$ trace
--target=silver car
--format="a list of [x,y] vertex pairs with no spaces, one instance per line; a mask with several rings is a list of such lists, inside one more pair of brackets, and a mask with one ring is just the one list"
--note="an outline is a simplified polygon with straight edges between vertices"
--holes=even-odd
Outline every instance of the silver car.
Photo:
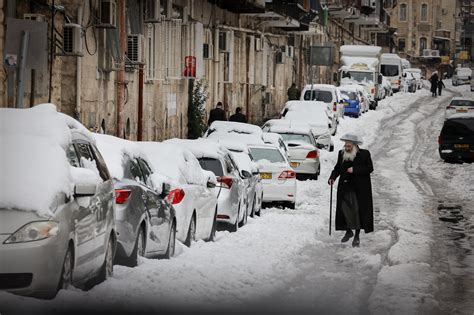
[[[0,109],[0,132],[2,136],[2,158],[0,164],[3,185],[3,180],[13,183],[12,190],[3,195],[0,201],[0,289],[16,294],[47,298],[53,298],[59,289],[66,288],[72,284],[80,287],[92,280],[103,280],[113,274],[113,258],[116,245],[116,239],[114,215],[114,194],[113,183],[104,160],[94,144],[94,140],[87,129],[71,118],[56,112],[51,105],[42,105],[37,108],[25,110]],[[21,130],[11,128],[10,124],[25,127]]]
[[107,135],[94,134],[97,144],[111,170],[111,175],[114,181],[116,210],[117,240],[117,246],[116,263],[136,267],[138,256],[147,257],[163,256],[168,259],[174,255],[176,239],[176,217],[175,210],[168,199],[169,185],[165,185],[156,190],[151,180],[152,172],[147,156],[143,153],[136,143]]

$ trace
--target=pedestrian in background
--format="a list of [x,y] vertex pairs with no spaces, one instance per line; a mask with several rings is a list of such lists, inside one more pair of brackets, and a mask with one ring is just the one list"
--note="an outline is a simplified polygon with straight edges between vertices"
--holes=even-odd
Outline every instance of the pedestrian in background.
[[227,120],[225,111],[224,111],[222,102],[218,102],[215,108],[210,111],[209,120],[208,118],[208,123],[209,127],[211,125],[213,121],[225,121]]
[[[352,247],[358,247],[360,243],[359,233],[362,228],[367,233],[374,231],[373,214],[373,206],[371,182],[370,174],[373,172],[373,166],[369,150],[360,149],[359,146],[362,142],[358,136],[353,134],[346,134],[340,139],[346,142],[343,149],[339,151],[337,163],[334,168],[328,181],[328,185],[333,185],[336,179],[340,176],[337,191],[336,218],[336,230],[345,230],[346,232],[341,242],[347,242],[354,236]],[[355,233],[351,230],[355,230]]]
[[438,90],[438,94],[440,97],[442,93],[442,89],[446,87],[445,86],[442,79],[441,78],[438,82],[437,88]]
[[245,114],[242,114],[242,108],[237,106],[235,114],[231,115],[229,119],[229,121],[245,123],[247,123],[247,118]]
[[438,82],[438,76],[437,71],[434,71],[432,74],[430,79],[431,85],[430,91],[431,91],[433,97],[435,97],[437,96]]
[[295,82],[294,84],[293,82],[290,88],[289,88],[287,92],[288,98],[288,100],[299,100],[300,96],[300,92],[296,86]]

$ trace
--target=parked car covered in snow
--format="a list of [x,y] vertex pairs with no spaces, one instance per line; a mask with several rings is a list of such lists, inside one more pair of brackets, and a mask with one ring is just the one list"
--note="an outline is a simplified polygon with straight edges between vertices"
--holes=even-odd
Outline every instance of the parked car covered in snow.
[[277,120],[270,120],[264,128],[265,131],[274,132],[280,134],[283,138],[289,149],[290,155],[290,166],[296,171],[298,178],[306,178],[317,179],[320,173],[320,168],[319,151],[316,143],[315,136],[310,125],[306,123],[298,123],[290,121],[281,121],[273,125],[272,122]]
[[452,77],[452,82],[453,86],[455,86],[465,84],[469,84],[472,77],[472,72],[473,72],[470,68],[464,67],[459,67],[457,68],[456,68]]
[[173,257],[175,249],[176,227],[175,210],[168,200],[169,186],[161,181],[159,187],[152,179],[154,175],[148,158],[136,143],[109,135],[95,134],[94,136],[108,166],[114,182],[115,193],[117,236],[117,248],[116,259],[118,263],[133,266],[137,265],[138,256],[149,257],[163,255],[167,258]]
[[288,148],[285,143],[283,139],[280,134],[269,132],[264,132],[263,135],[264,140],[265,144],[270,144],[278,148],[279,148],[286,158],[290,157],[289,156]]
[[[359,93],[353,85],[345,85],[339,88],[342,96],[344,100],[344,114],[348,116],[352,116],[358,118],[363,112],[363,106],[366,104],[363,104]],[[382,90],[384,89],[379,89]]]
[[138,144],[147,155],[152,166],[158,174],[165,177],[165,181],[171,183],[171,189],[168,197],[176,211],[177,235],[177,239],[182,242],[187,246],[191,246],[194,241],[198,239],[213,241],[215,237],[217,220],[217,199],[212,190],[217,184],[214,173],[202,169],[196,157],[188,150],[175,144],[154,142],[138,142]]
[[214,121],[209,127],[203,136],[204,138],[213,137],[218,138],[218,136],[212,135],[213,133],[224,134],[232,134],[253,137],[257,139],[260,139],[263,144],[262,131],[258,126],[250,124],[237,122],[221,121]]
[[291,209],[295,209],[296,191],[296,173],[291,167],[287,159],[280,150],[271,145],[250,145],[250,152],[259,167],[261,180],[263,188],[263,203],[281,203],[285,206]]
[[212,189],[218,201],[218,206],[217,221],[230,224],[232,231],[237,231],[246,211],[245,197],[246,189],[245,184],[233,159],[229,150],[228,150],[220,144],[214,141],[205,139],[192,140],[172,139],[164,142],[178,145],[190,150],[198,160],[202,169],[213,172],[217,180],[217,186]]
[[385,93],[386,97],[388,96],[392,96],[393,94],[392,86],[389,80],[384,76],[382,76],[382,81],[381,88],[382,86],[384,90],[385,88]]
[[403,71],[403,76],[402,83],[403,81],[403,86],[407,86],[407,91],[411,93],[412,93],[416,92],[417,88],[417,81],[414,75],[414,73],[404,70]]
[[454,114],[445,120],[438,140],[440,157],[447,162],[456,161],[474,161],[474,113],[470,113],[468,114]]
[[344,117],[344,107],[342,103],[343,101],[337,87],[333,85],[325,84],[312,84],[314,85],[307,84],[304,88],[301,94],[300,101],[317,101],[322,102],[326,104],[328,109],[328,113],[331,118],[331,120],[334,115],[337,125],[339,123],[339,119]]
[[2,193],[0,200],[0,289],[13,293],[51,299],[58,291],[71,285],[81,286],[93,279],[103,280],[113,274],[113,259],[116,242],[114,214],[114,188],[107,166],[95,145],[95,141],[90,132],[80,123],[68,116],[57,112],[53,104],[42,104],[29,109],[16,109],[4,108],[0,109],[0,130],[2,146],[0,157],[0,189]]
[[[326,120],[326,124],[329,128],[331,135],[335,135],[337,131],[337,127],[338,123],[337,118],[333,113],[331,108],[326,103],[319,101],[287,101],[280,114],[280,118],[285,119],[290,119],[289,117],[298,119],[308,123],[311,125],[313,124],[320,125],[324,117]],[[308,117],[304,114],[309,111],[311,113],[307,113],[312,117]],[[293,112],[288,116],[286,115],[290,112]],[[312,119],[316,119],[315,123]],[[340,95],[339,91],[337,95]]]
[[417,89],[421,89],[423,87],[422,78],[423,78],[422,75],[421,69],[417,68],[408,68],[403,70],[404,74],[406,72],[410,72],[413,76],[415,79],[416,83],[416,87]]
[[449,105],[445,108],[445,118],[449,118],[452,115],[458,113],[474,113],[474,98],[460,97],[455,97],[450,101]]

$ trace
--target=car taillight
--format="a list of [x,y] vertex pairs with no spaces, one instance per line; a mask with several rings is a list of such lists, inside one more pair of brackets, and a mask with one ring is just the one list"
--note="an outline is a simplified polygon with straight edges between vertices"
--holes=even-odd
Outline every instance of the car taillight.
[[115,189],[115,200],[117,204],[122,204],[126,202],[130,196],[131,194],[131,190],[125,189]]
[[291,170],[285,170],[279,175],[278,179],[283,180],[296,178],[296,174],[295,171]]
[[307,157],[306,155],[307,160],[309,158],[314,158],[314,159],[318,157],[318,152],[315,150],[308,152]]
[[333,104],[333,111],[337,111],[337,104],[335,101]]
[[223,176],[219,176],[218,178],[217,176],[217,181],[228,188],[231,188],[233,183],[233,179],[231,177]]
[[178,204],[184,199],[185,195],[185,193],[183,189],[175,189],[170,191],[168,196],[168,200],[170,200],[173,205]]
[[453,109],[456,107],[451,106],[447,106],[446,109]]

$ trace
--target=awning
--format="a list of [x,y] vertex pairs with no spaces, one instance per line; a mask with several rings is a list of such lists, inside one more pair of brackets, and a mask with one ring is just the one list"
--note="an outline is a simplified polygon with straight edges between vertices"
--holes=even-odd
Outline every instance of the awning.
[[437,36],[433,36],[433,39],[438,40],[446,41],[450,41],[452,39],[445,37]]

